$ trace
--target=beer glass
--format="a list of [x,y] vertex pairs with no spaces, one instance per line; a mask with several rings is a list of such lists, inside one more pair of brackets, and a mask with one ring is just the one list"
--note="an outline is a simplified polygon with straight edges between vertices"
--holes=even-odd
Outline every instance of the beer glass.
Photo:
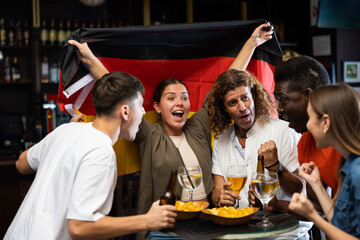
[[[240,194],[241,191],[244,187],[246,183],[247,179],[247,169],[245,164],[242,164],[238,165],[229,165],[227,166],[226,175],[226,181],[227,181],[231,183],[231,188],[235,193]],[[240,200],[236,199],[236,202],[235,207],[239,205],[238,202]]]

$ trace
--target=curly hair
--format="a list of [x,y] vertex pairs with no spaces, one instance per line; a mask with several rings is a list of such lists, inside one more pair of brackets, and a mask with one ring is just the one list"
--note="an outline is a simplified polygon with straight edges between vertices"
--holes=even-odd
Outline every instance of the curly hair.
[[228,92],[242,86],[248,87],[250,89],[255,105],[255,120],[263,123],[268,120],[273,110],[276,112],[273,106],[272,101],[269,95],[255,76],[246,71],[242,71],[234,69],[230,69],[219,76],[215,82],[213,88],[210,90],[208,98],[208,123],[211,129],[215,134],[216,136],[229,127],[234,122],[225,110],[224,97]]

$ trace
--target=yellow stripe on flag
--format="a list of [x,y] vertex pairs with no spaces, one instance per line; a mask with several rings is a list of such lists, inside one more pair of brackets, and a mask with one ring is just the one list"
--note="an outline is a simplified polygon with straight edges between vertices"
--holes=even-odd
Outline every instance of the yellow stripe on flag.
[[[129,174],[140,171],[141,167],[141,160],[140,155],[138,149],[134,143],[123,139],[118,139],[118,141],[114,144],[113,148],[115,152],[117,160],[117,166],[118,176]],[[144,118],[148,121],[152,123],[156,123],[158,119],[158,114],[154,111],[149,111],[145,113]],[[84,122],[93,122],[96,116],[90,115],[84,115],[83,113],[84,118]],[[191,117],[194,112],[190,112],[189,117]],[[75,109],[75,110],[79,115],[81,113]]]

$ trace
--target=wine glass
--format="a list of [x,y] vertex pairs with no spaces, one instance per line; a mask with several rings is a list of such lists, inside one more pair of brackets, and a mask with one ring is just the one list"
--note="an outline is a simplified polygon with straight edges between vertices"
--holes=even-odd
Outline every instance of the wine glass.
[[[247,170],[246,165],[242,164],[244,165],[228,165],[226,172],[226,181],[230,182],[231,184],[231,188],[235,193],[240,194],[241,191],[244,187],[246,183],[247,179]],[[238,203],[238,201],[240,200],[236,199],[236,206],[240,205]]]
[[188,191],[189,195],[189,201],[193,201],[193,193],[195,189],[199,186],[202,180],[202,172],[200,166],[196,165],[191,165],[189,166],[179,166],[178,171],[178,180],[181,186],[185,188]]
[[271,172],[263,173],[254,172],[252,175],[251,182],[251,186],[253,190],[255,195],[261,202],[263,206],[263,213],[264,213],[262,221],[257,223],[256,225],[259,226],[265,227],[272,226],[272,224],[269,220],[267,216],[267,206],[269,202],[276,194],[278,190],[279,184],[278,176],[275,172]]

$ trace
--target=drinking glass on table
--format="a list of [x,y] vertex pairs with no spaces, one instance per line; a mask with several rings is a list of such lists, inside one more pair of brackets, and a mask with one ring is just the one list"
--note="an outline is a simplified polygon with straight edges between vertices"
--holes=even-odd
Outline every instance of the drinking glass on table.
[[185,188],[188,191],[189,195],[189,201],[193,201],[193,193],[195,189],[199,186],[202,180],[202,172],[200,166],[196,165],[191,165],[189,166],[180,166],[178,169],[178,180],[181,186]]
[[255,195],[261,202],[263,206],[263,213],[264,213],[262,221],[256,224],[256,225],[264,227],[271,226],[272,226],[272,224],[269,220],[267,216],[267,206],[269,202],[276,194],[278,190],[279,184],[278,176],[275,172],[271,172],[263,173],[254,172],[252,175],[251,182],[251,186]]
[[[244,187],[246,183],[247,179],[247,170],[246,165],[228,165],[226,172],[226,181],[227,181],[231,183],[231,188],[235,193],[239,195],[241,191]],[[238,199],[236,199],[236,206],[238,206]]]

